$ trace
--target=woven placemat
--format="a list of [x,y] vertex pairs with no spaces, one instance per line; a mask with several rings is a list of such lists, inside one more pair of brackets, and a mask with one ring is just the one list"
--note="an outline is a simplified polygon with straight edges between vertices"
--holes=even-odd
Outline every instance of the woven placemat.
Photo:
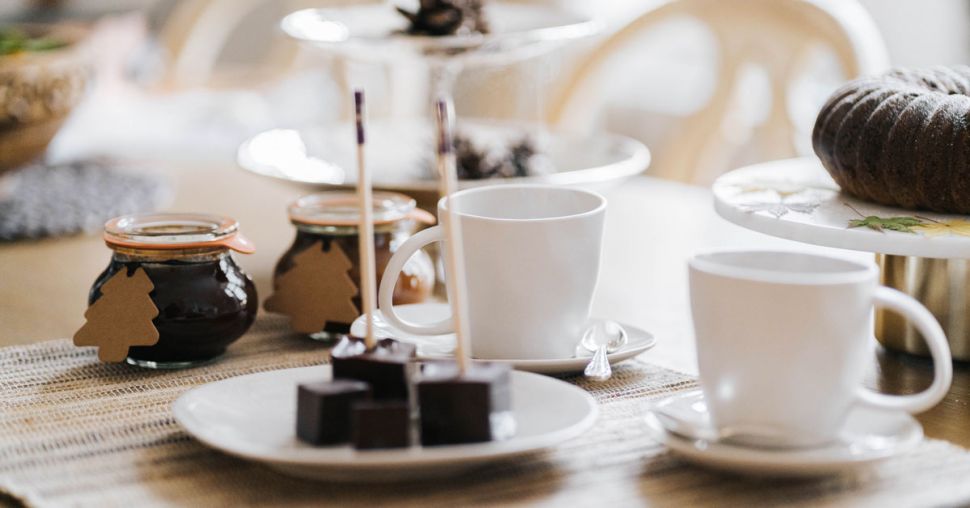
[[402,484],[355,485],[316,483],[288,478],[257,465],[209,450],[185,434],[174,421],[169,407],[176,397],[193,386],[243,374],[323,363],[325,352],[318,344],[287,332],[284,320],[264,317],[221,361],[210,366],[181,371],[155,372],[98,363],[92,348],[77,349],[65,340],[0,349],[0,489],[32,506],[146,506],[389,505],[441,506],[538,504],[543,505],[596,506],[654,505],[661,506],[754,506],[783,505],[953,506],[970,504],[970,452],[941,441],[927,440],[915,451],[854,474],[811,480],[754,480],[710,472],[681,462],[643,432],[641,417],[648,400],[697,386],[691,377],[636,360],[623,363],[609,382],[594,385],[581,378],[566,378],[594,393],[601,406],[601,418],[589,434],[553,449],[550,453],[498,463],[453,480]]
[[156,210],[169,199],[171,192],[168,182],[158,174],[137,173],[123,169],[120,162],[107,159],[87,159],[62,164],[48,165],[40,162],[31,164],[6,174],[0,180],[0,241],[74,234],[84,231],[99,231],[107,219],[127,213]]

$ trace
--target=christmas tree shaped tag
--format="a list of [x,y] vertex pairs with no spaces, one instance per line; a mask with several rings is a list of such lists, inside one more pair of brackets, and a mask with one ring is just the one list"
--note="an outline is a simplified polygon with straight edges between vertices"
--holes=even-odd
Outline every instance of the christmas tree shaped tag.
[[294,266],[278,278],[274,293],[264,302],[264,308],[269,311],[285,314],[291,318],[291,326],[297,332],[311,334],[323,330],[327,323],[351,323],[358,317],[358,310],[352,299],[358,294],[358,288],[348,273],[354,265],[336,242],[330,242],[330,250],[324,251],[320,241],[293,257]]
[[148,294],[155,288],[153,284],[143,269],[139,267],[131,276],[127,276],[127,270],[120,270],[109,279],[101,288],[102,296],[89,307],[85,313],[86,323],[74,334],[73,341],[76,346],[97,346],[99,359],[105,362],[120,362],[126,359],[130,346],[151,346],[158,342],[159,334],[152,321],[160,313]]

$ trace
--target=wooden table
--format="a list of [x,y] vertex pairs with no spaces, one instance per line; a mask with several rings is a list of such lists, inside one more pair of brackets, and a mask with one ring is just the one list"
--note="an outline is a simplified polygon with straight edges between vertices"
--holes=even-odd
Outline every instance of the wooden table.
[[[593,313],[652,330],[658,338],[658,346],[646,354],[645,359],[670,368],[696,374],[688,303],[686,258],[696,250],[719,248],[785,248],[867,259],[872,255],[799,244],[751,232],[725,222],[714,214],[709,190],[645,177],[638,177],[602,190],[609,200],[603,265]],[[0,244],[0,346],[71,336],[83,322],[88,288],[107,263],[111,254],[96,234],[69,238]],[[171,210],[223,213],[239,219],[243,231],[257,245],[257,254],[237,257],[244,268],[253,276],[261,296],[268,295],[273,265],[292,240],[293,229],[285,217],[285,205],[308,189],[249,174],[229,165],[201,166],[188,164],[166,167],[177,191]],[[943,438],[970,448],[970,367],[957,364],[953,387],[943,403],[919,417],[929,437]],[[879,350],[869,383],[891,393],[916,392],[929,384],[931,368],[927,360]]]

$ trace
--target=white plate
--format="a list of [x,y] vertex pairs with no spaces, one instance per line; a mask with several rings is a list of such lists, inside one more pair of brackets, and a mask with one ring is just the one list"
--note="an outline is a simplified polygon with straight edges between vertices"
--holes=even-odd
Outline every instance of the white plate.
[[[646,417],[647,428],[654,438],[685,459],[703,466],[743,474],[765,476],[817,476],[835,474],[866,466],[910,450],[924,439],[922,427],[912,416],[902,411],[879,409],[859,405],[852,409],[838,439],[832,443],[811,448],[774,448],[754,447],[731,443],[687,438],[667,430],[660,419],[651,412]],[[701,392],[673,395],[680,411],[706,411]]]
[[[417,345],[419,358],[431,359],[452,358],[455,340],[454,334],[432,336],[420,336],[401,331],[384,320],[380,310],[375,313],[375,333],[379,336],[392,338]],[[510,364],[514,369],[544,374],[564,374],[582,372],[591,359],[591,353],[589,356],[555,359],[531,360],[527,359],[507,360],[487,360],[493,362]],[[450,315],[450,307],[445,303],[423,303],[395,306],[396,311],[405,320],[417,323],[428,323],[442,320]],[[630,325],[622,324],[628,334],[629,340],[627,345],[607,357],[611,365],[634,357],[653,347],[657,340],[648,332]],[[363,336],[366,332],[364,318],[360,315],[351,326],[351,333],[357,336]]]
[[395,10],[391,2],[300,10],[285,17],[281,23],[282,30],[296,40],[314,45],[357,61],[398,62],[406,58],[422,59],[441,58],[458,61],[467,66],[484,65],[504,65],[550,51],[568,41],[592,35],[600,30],[601,25],[587,16],[550,4],[528,4],[492,0],[485,4],[485,13],[490,29],[489,34],[467,34],[448,36],[415,36],[402,33],[407,25],[406,18]]
[[[970,258],[969,217],[908,210],[871,203],[843,194],[816,158],[799,158],[761,163],[732,171],[718,178],[713,186],[716,211],[725,219],[740,226],[774,236],[824,246],[905,256],[959,259]],[[929,227],[914,227],[911,232],[872,229],[865,227],[848,228],[850,220],[861,219],[870,216],[882,218],[909,217],[920,220]],[[962,229],[949,229],[946,224],[960,225]]]
[[464,445],[429,447],[414,446],[404,449],[356,451],[349,446],[313,447],[299,441],[295,435],[297,385],[302,382],[330,379],[330,366],[309,367],[274,371],[235,377],[197,387],[180,396],[173,405],[174,418],[188,433],[206,445],[232,455],[262,463],[285,474],[310,479],[343,481],[374,482],[453,475],[491,461],[542,450],[581,435],[593,425],[599,412],[595,401],[585,390],[556,379],[522,372],[512,372],[512,409],[517,429],[515,436],[507,440]]
[[[622,136],[603,133],[580,135],[549,130],[523,123],[461,119],[458,129],[481,146],[497,146],[529,135],[546,158],[548,172],[527,177],[460,181],[461,188],[502,183],[543,183],[567,185],[590,184],[614,181],[641,173],[649,166],[650,152],[642,143]],[[353,124],[346,123],[327,127],[315,127],[301,130],[275,129],[258,134],[243,143],[237,152],[237,161],[242,168],[257,174],[285,180],[318,185],[354,185],[356,181],[356,146],[353,142]],[[407,191],[436,191],[438,185],[431,167],[433,160],[433,135],[430,123],[417,119],[372,121],[368,126],[368,161],[374,185],[384,189]]]

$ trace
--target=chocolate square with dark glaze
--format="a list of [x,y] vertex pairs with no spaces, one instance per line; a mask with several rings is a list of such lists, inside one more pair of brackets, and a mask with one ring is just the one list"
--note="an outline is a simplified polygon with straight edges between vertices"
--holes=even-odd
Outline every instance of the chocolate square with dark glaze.
[[455,362],[444,363],[436,362],[424,365],[421,376],[416,385],[419,410],[421,443],[425,446],[433,446],[491,441],[497,437],[496,426],[497,417],[503,415],[511,417],[511,368],[505,364],[478,362],[471,363],[463,375]]
[[297,397],[297,435],[300,440],[316,446],[340,444],[349,441],[351,433],[352,410],[355,402],[370,400],[372,390],[366,383],[353,380],[336,380],[328,382],[303,383],[299,385]]
[[365,347],[363,339],[349,336],[338,342],[331,352],[331,362],[334,379],[352,379],[366,382],[371,386],[373,398],[377,400],[408,400],[411,373],[416,352],[416,346],[391,339],[380,339],[370,351]]
[[358,449],[372,449],[405,448],[410,445],[411,422],[410,415],[410,404],[406,401],[366,401],[354,403],[352,414],[352,445]]

